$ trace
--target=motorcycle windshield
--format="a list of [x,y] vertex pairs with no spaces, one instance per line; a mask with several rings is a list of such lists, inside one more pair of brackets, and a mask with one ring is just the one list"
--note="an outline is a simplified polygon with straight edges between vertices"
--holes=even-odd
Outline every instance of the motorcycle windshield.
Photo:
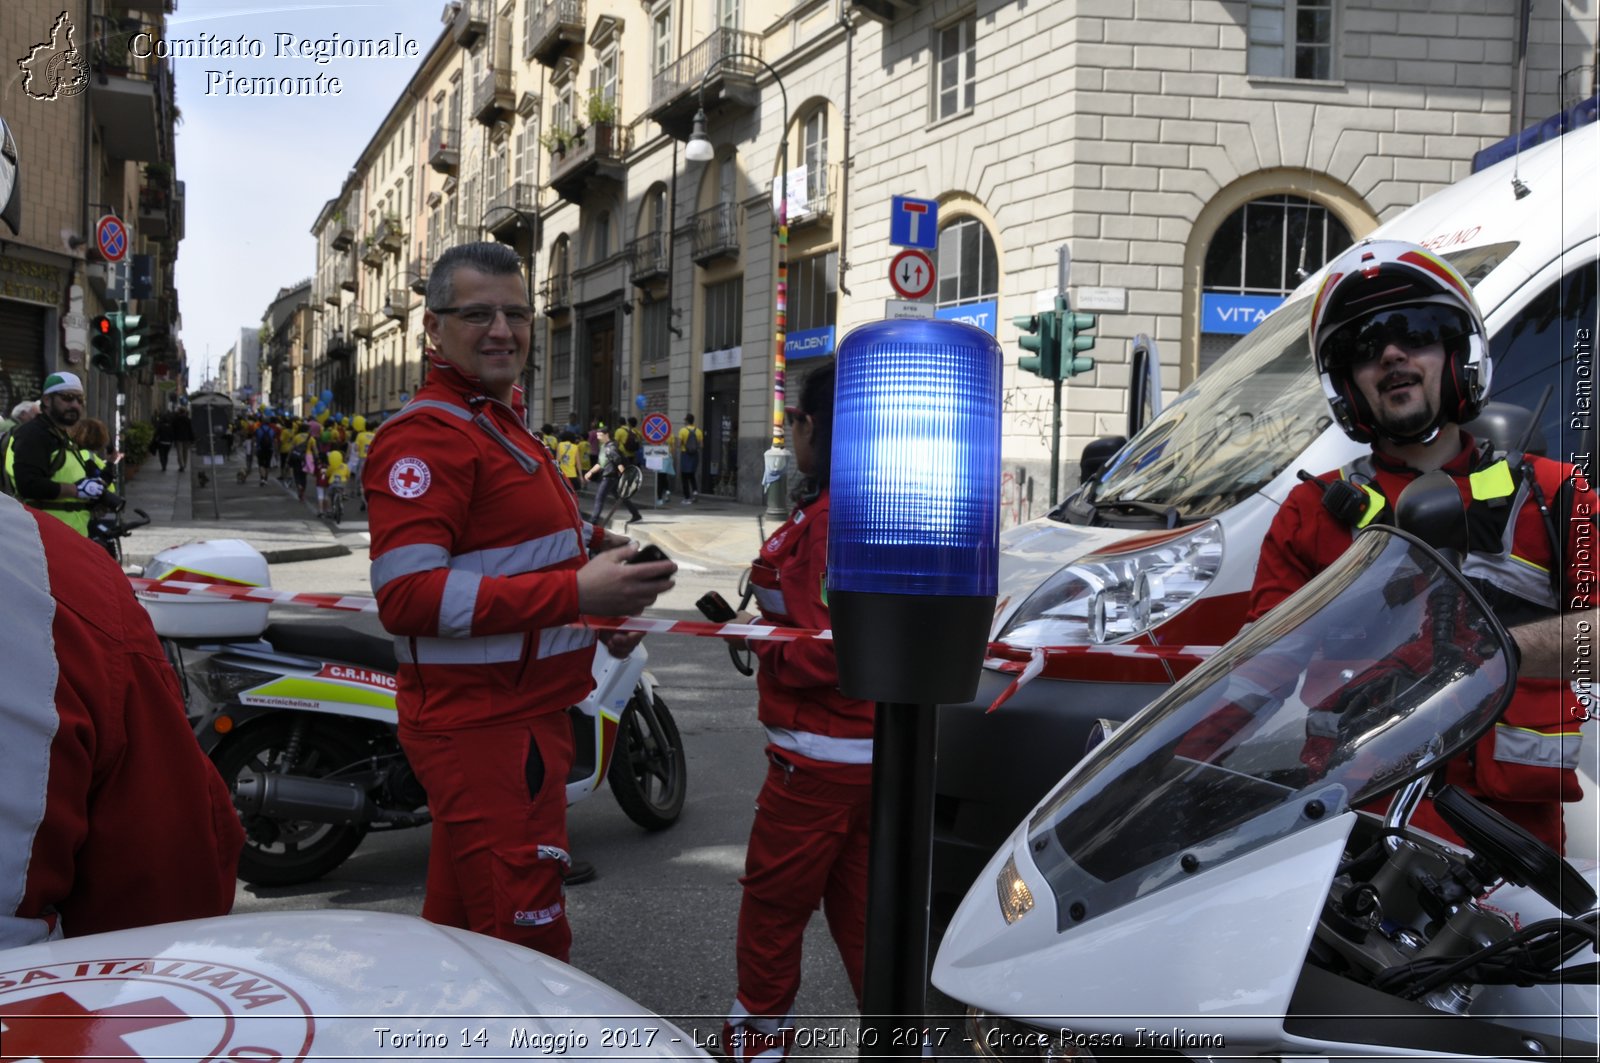
[[1062,782],[1029,823],[1030,853],[1056,895],[1061,930],[1239,856],[1323,819],[1384,796],[1469,746],[1492,725],[1510,697],[1515,676],[1507,635],[1455,569],[1419,541],[1386,527],[1364,531],[1337,562],[1119,729]]

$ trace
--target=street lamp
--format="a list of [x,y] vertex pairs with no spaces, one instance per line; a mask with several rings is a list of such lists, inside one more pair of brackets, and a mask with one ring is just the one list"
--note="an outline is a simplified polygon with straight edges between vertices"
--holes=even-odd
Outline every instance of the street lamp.
[[727,52],[712,62],[702,77],[698,89],[699,104],[685,151],[686,161],[697,163],[710,162],[716,153],[707,136],[704,91],[707,80],[722,63],[732,59],[745,59],[757,63],[769,73],[779,88],[783,106],[782,130],[778,158],[778,202],[776,207],[777,273],[775,304],[775,341],[773,365],[773,403],[771,413],[771,447],[764,455],[764,477],[768,516],[782,519],[788,516],[786,475],[790,459],[785,437],[787,273],[788,226],[787,193],[784,178],[787,156],[789,110],[785,87],[777,72],[759,56],[742,52]]

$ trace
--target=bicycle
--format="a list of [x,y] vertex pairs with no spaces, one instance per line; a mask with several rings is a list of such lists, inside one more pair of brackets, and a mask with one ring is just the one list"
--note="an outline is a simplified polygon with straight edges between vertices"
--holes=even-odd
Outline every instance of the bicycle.
[[328,511],[322,515],[330,518],[335,525],[341,524],[344,511],[344,488],[341,482],[330,485],[328,489]]

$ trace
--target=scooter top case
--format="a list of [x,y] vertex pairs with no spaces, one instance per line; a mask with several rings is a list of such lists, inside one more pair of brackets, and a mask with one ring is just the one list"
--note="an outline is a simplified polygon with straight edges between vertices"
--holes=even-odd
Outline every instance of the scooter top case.
[[[236,600],[205,594],[177,595],[140,592],[136,595],[151,616],[157,634],[164,638],[243,638],[259,636],[268,624],[269,603]],[[223,584],[253,587],[270,587],[268,562],[259,551],[241,539],[219,539],[193,542],[158,552],[145,569],[145,577],[153,580]]]
[[530,949],[405,915],[356,911],[298,911],[233,915],[58,940],[0,951],[0,1014],[4,1014],[6,1056],[60,1058],[91,1054],[98,1058],[243,1060],[505,1058],[504,1054],[595,1059],[708,1059],[695,1037],[590,976]]

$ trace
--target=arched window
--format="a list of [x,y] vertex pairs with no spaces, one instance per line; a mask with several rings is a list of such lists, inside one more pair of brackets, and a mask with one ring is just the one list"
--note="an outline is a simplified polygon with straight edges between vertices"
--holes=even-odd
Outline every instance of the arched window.
[[998,258],[994,241],[987,228],[979,219],[971,217],[956,217],[940,229],[938,241],[936,307],[943,308],[996,299],[998,295]]
[[828,134],[827,105],[820,105],[814,109],[801,125],[801,162],[805,169],[806,179],[806,203],[810,212],[817,212],[816,207],[826,199],[827,182]]
[[1297,195],[1275,194],[1255,199],[1238,208],[1221,223],[1207,247],[1203,276],[1200,368],[1203,372],[1312,273],[1352,244],[1351,232],[1326,207]]

